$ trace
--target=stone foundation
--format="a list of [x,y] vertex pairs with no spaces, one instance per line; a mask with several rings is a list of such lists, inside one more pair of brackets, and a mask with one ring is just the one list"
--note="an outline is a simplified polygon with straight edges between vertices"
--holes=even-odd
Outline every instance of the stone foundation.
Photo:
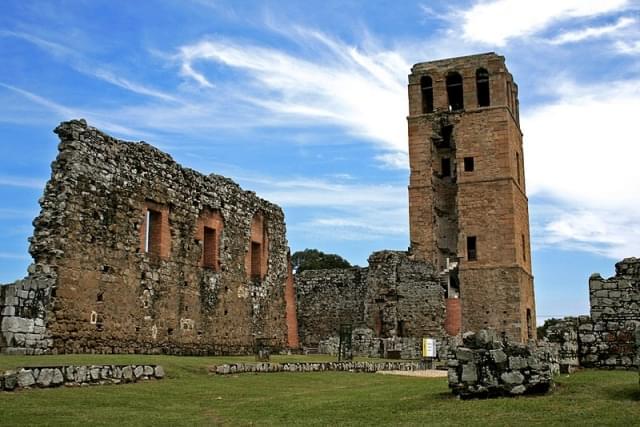
[[414,371],[427,369],[427,362],[325,362],[311,363],[299,362],[297,363],[247,363],[227,364],[210,367],[210,372],[220,375],[247,373],[299,372],[314,372],[339,371],[374,373],[378,371]]
[[64,386],[101,385],[128,383],[151,379],[162,379],[165,375],[164,369],[159,365],[87,365],[79,366],[32,367],[6,371],[0,375],[0,390],[9,391],[26,388],[44,388]]

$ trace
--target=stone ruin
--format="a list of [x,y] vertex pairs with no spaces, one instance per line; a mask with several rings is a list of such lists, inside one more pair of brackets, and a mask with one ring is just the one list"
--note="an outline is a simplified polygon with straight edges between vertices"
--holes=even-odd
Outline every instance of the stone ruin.
[[355,356],[384,357],[413,359],[421,357],[422,337],[436,338],[441,346],[445,341],[445,285],[442,277],[435,272],[431,264],[414,259],[409,253],[397,251],[379,251],[369,256],[369,267],[325,270],[308,270],[295,275],[295,286],[297,293],[297,314],[300,342],[303,347],[323,353],[338,354],[340,324],[352,325],[352,351]]
[[606,280],[598,274],[592,275],[589,280],[590,316],[564,318],[548,328],[545,340],[558,346],[561,371],[569,372],[579,367],[616,368],[630,369],[640,367],[636,357],[637,345],[636,334],[640,329],[640,258],[626,258],[616,264],[616,275]]
[[481,330],[476,333],[465,333],[463,337],[463,345],[458,347],[449,353],[448,368],[448,381],[452,392],[462,398],[508,396],[545,393],[553,387],[554,366],[546,360],[547,356],[540,352],[536,347],[510,341],[505,338],[501,338],[492,330]]
[[288,347],[288,332],[295,329],[295,317],[286,317],[287,307],[292,311],[293,285],[288,266],[288,252],[283,211],[277,206],[241,188],[229,179],[215,175],[206,176],[177,164],[170,156],[147,144],[119,141],[87,125],[83,119],[61,123],[55,131],[60,139],[59,152],[40,203],[41,212],[34,222],[35,231],[30,241],[30,252],[34,261],[26,278],[0,288],[0,352],[13,354],[74,353],[94,352],[107,353],[229,354],[253,352],[255,338],[266,338],[274,350]]

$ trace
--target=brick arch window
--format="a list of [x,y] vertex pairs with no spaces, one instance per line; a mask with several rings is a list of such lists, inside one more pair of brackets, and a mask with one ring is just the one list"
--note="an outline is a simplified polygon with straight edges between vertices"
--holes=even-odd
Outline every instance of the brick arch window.
[[258,212],[252,217],[249,245],[245,260],[245,269],[248,279],[254,282],[261,282],[264,278],[266,274],[268,262],[268,237],[266,231],[266,221],[262,212]]
[[483,68],[478,68],[476,71],[476,87],[478,106],[483,107],[490,105],[490,93],[489,78],[489,74],[487,70]]
[[464,106],[463,95],[463,82],[462,77],[459,73],[455,72],[450,72],[446,78],[446,83],[449,106],[449,111],[456,111],[463,110]]
[[209,209],[205,209],[200,215],[197,226],[196,238],[201,244],[200,266],[211,269],[215,271],[220,271],[220,258],[221,238],[224,226],[224,221],[221,213],[217,210]]
[[434,111],[433,100],[433,84],[431,76],[422,76],[420,81],[422,101],[422,113],[430,113]]

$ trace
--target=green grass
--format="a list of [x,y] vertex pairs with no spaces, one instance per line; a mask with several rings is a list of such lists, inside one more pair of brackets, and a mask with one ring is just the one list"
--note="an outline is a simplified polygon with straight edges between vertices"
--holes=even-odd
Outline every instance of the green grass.
[[[246,374],[222,377],[207,374],[207,366],[228,361],[252,361],[253,357],[186,357],[131,355],[68,355],[27,357],[0,356],[0,369],[29,365],[120,363],[157,363],[163,365],[168,376],[163,380],[113,386],[25,390],[13,393],[0,393],[0,425],[152,425],[156,426],[195,425],[486,425],[494,426],[511,425],[568,425],[591,426],[616,425],[631,426],[640,423],[640,391],[637,372],[591,370],[557,378],[558,387],[552,395],[543,396],[464,401],[457,400],[448,392],[446,379],[429,379],[353,373],[316,373]],[[308,361],[332,360],[323,356],[274,357],[275,361],[303,360]]]

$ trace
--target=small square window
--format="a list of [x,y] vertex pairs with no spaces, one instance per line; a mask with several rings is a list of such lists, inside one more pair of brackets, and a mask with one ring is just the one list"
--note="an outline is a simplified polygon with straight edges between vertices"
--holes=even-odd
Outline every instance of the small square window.
[[466,172],[470,172],[474,171],[474,158],[472,157],[464,157],[464,171]]

